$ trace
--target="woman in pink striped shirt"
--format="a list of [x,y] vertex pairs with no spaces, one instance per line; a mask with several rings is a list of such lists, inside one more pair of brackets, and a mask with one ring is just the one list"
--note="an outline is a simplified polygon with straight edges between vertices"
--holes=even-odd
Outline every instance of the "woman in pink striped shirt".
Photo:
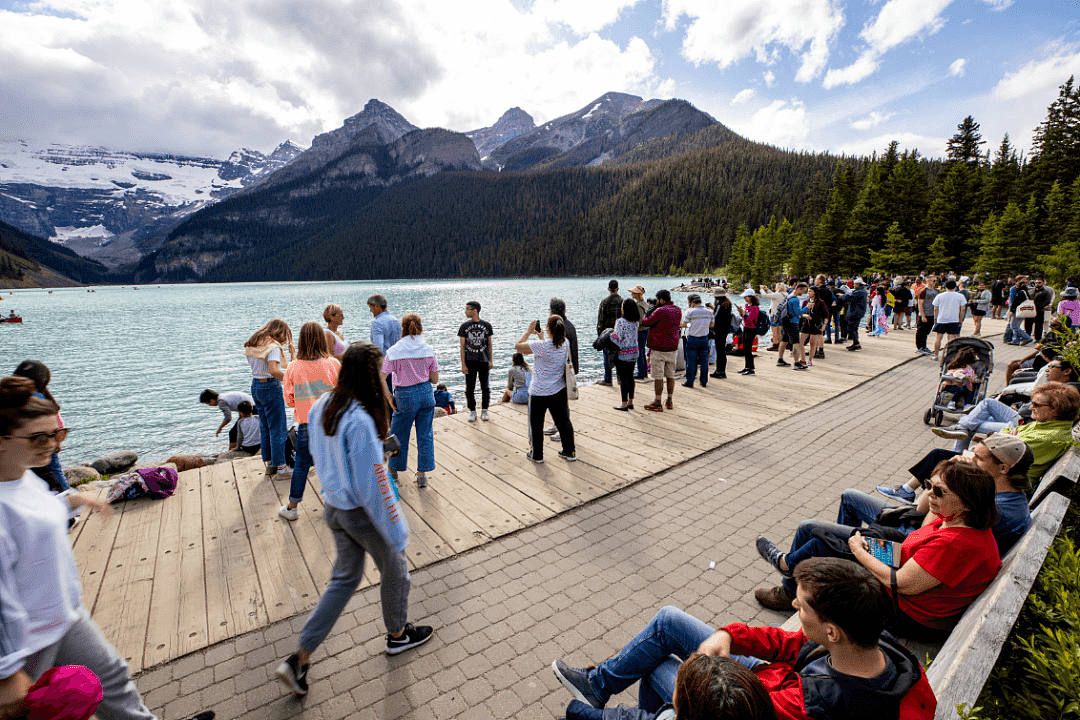
[[423,329],[420,317],[414,313],[407,313],[401,320],[402,330],[401,339],[388,349],[382,367],[382,379],[392,375],[393,387],[391,433],[397,437],[401,445],[399,454],[389,459],[390,475],[396,479],[399,472],[406,469],[411,429],[416,426],[418,455],[416,481],[419,488],[427,487],[427,473],[435,469],[432,425],[435,405],[432,385],[439,382],[439,367],[432,348],[420,337]]

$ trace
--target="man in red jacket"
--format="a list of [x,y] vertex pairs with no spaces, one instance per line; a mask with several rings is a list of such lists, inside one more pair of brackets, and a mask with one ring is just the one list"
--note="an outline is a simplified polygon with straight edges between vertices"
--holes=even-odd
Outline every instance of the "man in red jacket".
[[662,396],[665,380],[667,387],[666,409],[673,409],[673,398],[679,339],[679,329],[682,318],[682,311],[672,303],[670,292],[662,288],[656,295],[658,306],[640,321],[640,327],[650,330],[647,345],[651,351],[650,358],[651,371],[654,382],[655,397],[654,402],[645,406],[646,410],[663,412]]
[[596,713],[608,700],[640,679],[639,710],[625,717],[646,718],[659,714],[671,700],[678,666],[693,653],[728,656],[752,670],[768,691],[780,720],[857,720],[866,719],[929,720],[934,717],[937,702],[916,657],[882,628],[890,604],[880,582],[857,563],[834,558],[813,558],[798,565],[794,573],[799,586],[793,605],[798,611],[803,630],[792,632],[772,627],[750,627],[739,622],[714,631],[702,622],[672,607],[663,608],[619,654],[591,669],[574,669],[557,659],[552,666],[557,677],[579,702],[567,716],[617,718],[618,712]]

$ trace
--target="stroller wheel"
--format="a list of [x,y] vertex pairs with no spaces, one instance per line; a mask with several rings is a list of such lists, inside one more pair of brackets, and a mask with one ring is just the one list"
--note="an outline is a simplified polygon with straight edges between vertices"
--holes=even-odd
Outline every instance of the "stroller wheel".
[[942,410],[937,410],[934,415],[934,424],[937,426],[941,426],[943,422],[944,414]]
[[932,413],[933,413],[932,409],[927,409],[924,414],[923,421],[925,425],[931,425]]

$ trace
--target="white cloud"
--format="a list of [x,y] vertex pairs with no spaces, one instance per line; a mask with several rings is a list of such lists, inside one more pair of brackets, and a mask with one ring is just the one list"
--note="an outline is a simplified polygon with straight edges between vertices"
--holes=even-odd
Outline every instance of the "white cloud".
[[1006,9],[1014,4],[1015,0],[983,0],[988,6],[989,4],[991,10],[996,11],[1001,11]]
[[879,55],[871,51],[865,51],[856,61],[847,67],[838,70],[834,69],[829,69],[823,82],[824,89],[829,89],[841,85],[849,85],[857,83],[874,73],[880,66]]
[[1015,72],[1007,73],[993,89],[993,97],[1002,100],[1012,100],[1024,98],[1048,98],[1042,107],[1047,107],[1057,95],[1056,89],[1071,75],[1080,75],[1080,53],[1074,48],[1060,48],[1054,55],[1040,61],[1032,60]]
[[737,105],[744,104],[756,97],[756,89],[748,88],[739,92],[731,101],[731,105]]
[[895,115],[895,112],[883,113],[876,111],[872,111],[866,118],[849,123],[850,127],[859,130],[866,130],[876,126],[886,121]]
[[785,49],[800,58],[800,65],[795,78],[798,82],[809,82],[823,70],[828,59],[831,42],[844,24],[844,16],[837,0],[731,0],[721,3],[710,0],[665,0],[662,8],[667,30],[674,30],[682,16],[690,18],[683,44],[682,55],[694,64],[715,63],[722,69],[746,57],[753,56],[760,62],[771,63],[776,61],[780,50]]
[[532,8],[532,14],[547,21],[565,25],[579,35],[583,35],[600,30],[617,21],[621,11],[637,4],[641,0],[589,0],[585,3],[578,0],[537,0]]
[[770,70],[763,73],[763,78],[766,86],[771,88],[775,83],[776,77],[774,73]]
[[951,76],[962,77],[965,73],[967,60],[963,58],[959,58],[952,63],[949,68],[949,75]]
[[941,14],[953,0],[889,0],[874,20],[866,25],[860,34],[870,47],[878,52],[883,53],[918,36],[936,33],[945,24]]
[[901,153],[905,150],[918,150],[923,157],[943,157],[946,149],[947,140],[943,138],[927,136],[912,132],[901,132],[903,133],[885,134],[870,138],[851,141],[827,148],[830,152],[861,156],[869,156],[875,151],[880,155],[894,139],[899,143],[899,149]]
[[785,148],[800,148],[805,147],[809,131],[809,123],[804,103],[796,98],[789,101],[778,100],[759,110],[748,120],[731,123],[732,129],[747,139],[774,145]]

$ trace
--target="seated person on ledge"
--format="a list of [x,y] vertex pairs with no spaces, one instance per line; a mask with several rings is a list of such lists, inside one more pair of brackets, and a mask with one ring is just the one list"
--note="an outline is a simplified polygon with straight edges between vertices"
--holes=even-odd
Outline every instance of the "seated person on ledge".
[[236,409],[240,417],[231,433],[229,450],[241,450],[249,455],[253,455],[261,450],[261,430],[258,417],[253,414],[253,408],[251,403],[245,400],[238,403]]
[[[972,462],[958,457],[941,462],[935,469],[930,481],[929,512],[936,517],[902,540],[898,569],[894,571],[867,551],[864,538],[858,530],[848,538],[848,546],[842,549],[815,535],[787,555],[767,558],[784,578],[782,585],[769,589],[758,589],[754,596],[763,606],[777,610],[785,610],[797,591],[791,573],[809,558],[849,554],[884,584],[895,578],[897,612],[893,626],[899,634],[916,639],[938,639],[946,635],[969,605],[990,585],[1001,565],[998,547],[990,528],[997,520],[994,480],[988,472]],[[893,591],[887,587],[890,598]]]
[[[642,720],[659,717],[673,699],[678,716],[681,688],[675,693],[678,665],[691,663],[696,655],[725,656],[750,669],[765,686],[780,720],[891,718],[918,720],[933,718],[937,702],[916,657],[883,629],[890,603],[879,581],[857,563],[835,558],[814,558],[801,564],[794,573],[799,586],[792,606],[798,611],[803,629],[793,632],[773,627],[751,627],[737,622],[715,631],[701,621],[673,607],[664,607],[620,653],[594,668],[576,669],[557,659],[552,666],[557,677],[578,700],[568,708],[567,719]],[[611,710],[599,712],[611,698],[640,679],[639,710]],[[716,718],[761,716],[716,714]]]
[[439,383],[434,394],[434,399],[436,407],[440,407],[446,410],[447,414],[451,415],[456,413],[456,408],[453,396],[448,390],[445,383]]
[[[1005,433],[1017,436],[1026,442],[1033,454],[1034,460],[1028,471],[1029,485],[1035,485],[1050,466],[1072,445],[1072,429],[1080,409],[1080,390],[1060,382],[1048,382],[1033,392],[1030,411],[1032,420],[1020,426],[1021,413],[997,401],[988,399],[981,402],[952,426],[931,429],[939,436],[956,440],[950,455],[958,455],[968,448],[974,435],[980,433]],[[919,486],[921,479],[914,477],[905,484],[895,487],[880,486],[876,489],[886,497],[913,503],[915,491]],[[949,456],[938,454],[938,461]]]

